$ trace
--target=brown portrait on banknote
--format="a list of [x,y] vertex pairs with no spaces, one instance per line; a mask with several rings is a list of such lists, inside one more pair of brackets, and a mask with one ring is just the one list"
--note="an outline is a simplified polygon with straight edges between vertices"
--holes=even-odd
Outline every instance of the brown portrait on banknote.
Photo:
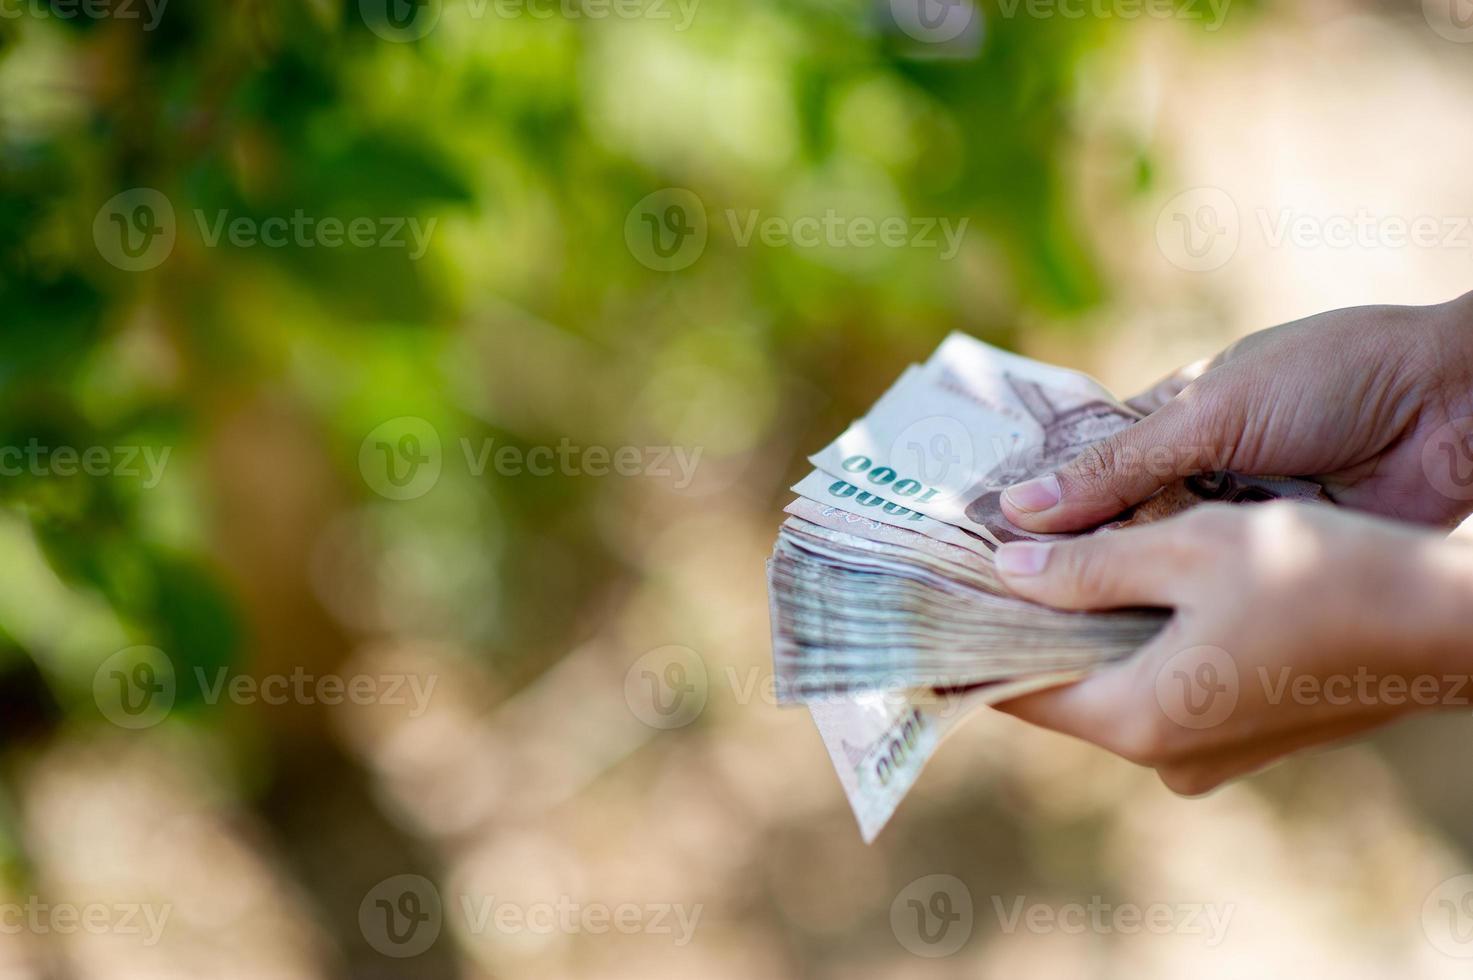
[[986,525],[1001,542],[1040,537],[1015,526],[1004,517],[1000,505],[1001,492],[1006,487],[1052,470],[1073,458],[1088,446],[1126,427],[1139,419],[1140,415],[1124,405],[1103,399],[1092,398],[1081,401],[1056,390],[1052,392],[1042,384],[1007,372],[1003,379],[1043,432],[1043,445],[1005,458],[982,478],[979,486],[981,491],[966,507],[967,518]]

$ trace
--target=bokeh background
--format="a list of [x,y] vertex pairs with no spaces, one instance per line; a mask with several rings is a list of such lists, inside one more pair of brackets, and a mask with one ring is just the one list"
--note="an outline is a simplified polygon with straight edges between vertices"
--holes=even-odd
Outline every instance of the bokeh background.
[[[0,445],[32,454],[0,477],[0,976],[29,977],[1164,977],[1466,975],[1433,890],[1473,867],[1472,724],[1452,714],[1284,765],[1198,801],[1177,800],[1149,772],[989,711],[969,720],[942,750],[877,844],[863,846],[808,714],[773,704],[762,563],[802,462],[952,329],[1093,373],[1124,394],[1252,329],[1359,302],[1441,302],[1473,285],[1473,12],[1464,0],[1179,3],[830,0],[207,2],[0,0]],[[1232,911],[1225,937],[1006,925],[1018,899],[1027,905],[1209,903]],[[966,942],[946,958],[919,957],[890,914],[905,888],[931,874],[954,875],[974,903]],[[957,246],[858,243],[855,220],[967,223]],[[358,242],[265,244],[248,233],[299,213],[313,221],[372,222]],[[751,221],[832,215],[850,231],[830,242],[743,235]],[[696,705],[671,728],[648,677],[686,685]],[[631,448],[625,475],[602,472],[587,448]],[[1391,228],[1430,216],[1437,239],[1408,244]],[[623,910],[634,928],[593,930],[583,912]],[[323,678],[361,679],[366,697],[332,699]],[[391,243],[394,223],[426,232],[423,251]],[[582,461],[533,475],[538,448]],[[573,908],[575,926],[544,928],[546,907]],[[699,461],[687,480],[658,446]],[[1325,234],[1363,215],[1373,234]],[[97,929],[57,915],[100,908]],[[267,699],[272,677],[308,685]]]

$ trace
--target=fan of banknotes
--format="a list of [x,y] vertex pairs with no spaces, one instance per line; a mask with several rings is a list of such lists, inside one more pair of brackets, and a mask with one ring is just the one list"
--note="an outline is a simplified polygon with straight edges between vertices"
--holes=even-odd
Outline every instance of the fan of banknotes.
[[[992,554],[1001,542],[1060,536],[1032,534],[1008,522],[998,506],[1002,488],[1059,466],[1085,447],[1142,417],[1086,375],[1005,352],[961,334],[952,334],[924,365],[909,367],[866,415],[809,460],[816,469],[797,483],[768,566],[776,686],[780,700],[808,704],[867,842],[873,839],[891,816],[948,730],[976,707],[1068,681],[1137,649],[1161,628],[1168,613],[1156,610],[1084,613],[1053,610],[1014,597],[999,583]],[[1105,527],[1152,521],[1208,499],[1232,502],[1321,496],[1319,486],[1301,480],[1219,473],[1186,477]]]

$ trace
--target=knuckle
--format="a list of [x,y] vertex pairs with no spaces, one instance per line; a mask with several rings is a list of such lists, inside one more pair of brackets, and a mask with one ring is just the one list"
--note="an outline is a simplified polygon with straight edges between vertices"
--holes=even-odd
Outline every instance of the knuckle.
[[1165,542],[1158,557],[1158,561],[1165,572],[1180,581],[1197,581],[1205,569],[1210,571],[1212,565],[1220,560],[1220,546],[1214,546],[1209,540],[1188,531],[1188,533],[1174,535]]
[[1302,506],[1290,501],[1281,499],[1264,502],[1253,508],[1251,516],[1255,523],[1281,527],[1292,530],[1301,531],[1307,528],[1307,514]]
[[1125,499],[1115,487],[1120,478],[1123,465],[1124,448],[1116,436],[1092,444],[1083,449],[1068,466],[1066,478],[1089,495],[1103,498],[1122,507],[1125,506]]
[[1243,413],[1243,395],[1219,375],[1208,374],[1191,383],[1173,404],[1176,408],[1168,415],[1163,415],[1162,422],[1170,427],[1188,465],[1197,467],[1225,465],[1231,467],[1240,447],[1240,438],[1246,423]]
[[1193,543],[1218,548],[1232,545],[1244,532],[1244,516],[1243,509],[1226,503],[1213,502],[1196,505],[1182,515],[1184,529]]
[[1103,549],[1096,546],[1098,542],[1088,540],[1061,546],[1064,553],[1063,565],[1068,589],[1084,603],[1105,602],[1118,573],[1112,573]]
[[1240,505],[1213,502],[1193,508],[1190,512],[1194,522],[1193,535],[1219,553],[1225,551],[1242,552],[1269,542],[1307,546],[1312,545],[1315,533],[1312,519],[1304,505],[1285,500],[1272,500],[1259,503]]

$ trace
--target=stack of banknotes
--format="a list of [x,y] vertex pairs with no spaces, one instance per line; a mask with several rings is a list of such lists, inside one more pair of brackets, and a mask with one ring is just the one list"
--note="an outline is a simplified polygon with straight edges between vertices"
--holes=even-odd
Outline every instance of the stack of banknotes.
[[[867,842],[885,825],[946,732],[975,708],[1073,679],[1139,648],[1163,626],[1167,611],[1064,612],[1011,596],[995,574],[992,553],[1004,541],[1058,537],[1027,532],[1009,522],[998,507],[1002,488],[1052,469],[1142,416],[1086,375],[1005,352],[962,334],[952,334],[923,365],[909,367],[866,415],[809,460],[816,469],[797,483],[768,566],[776,687],[780,700],[808,704]],[[1179,479],[1105,528],[1154,520],[1208,499],[1232,502],[1320,496],[1320,487],[1306,481],[1216,473]],[[1140,465],[1171,466],[1172,460],[1157,457]]]

